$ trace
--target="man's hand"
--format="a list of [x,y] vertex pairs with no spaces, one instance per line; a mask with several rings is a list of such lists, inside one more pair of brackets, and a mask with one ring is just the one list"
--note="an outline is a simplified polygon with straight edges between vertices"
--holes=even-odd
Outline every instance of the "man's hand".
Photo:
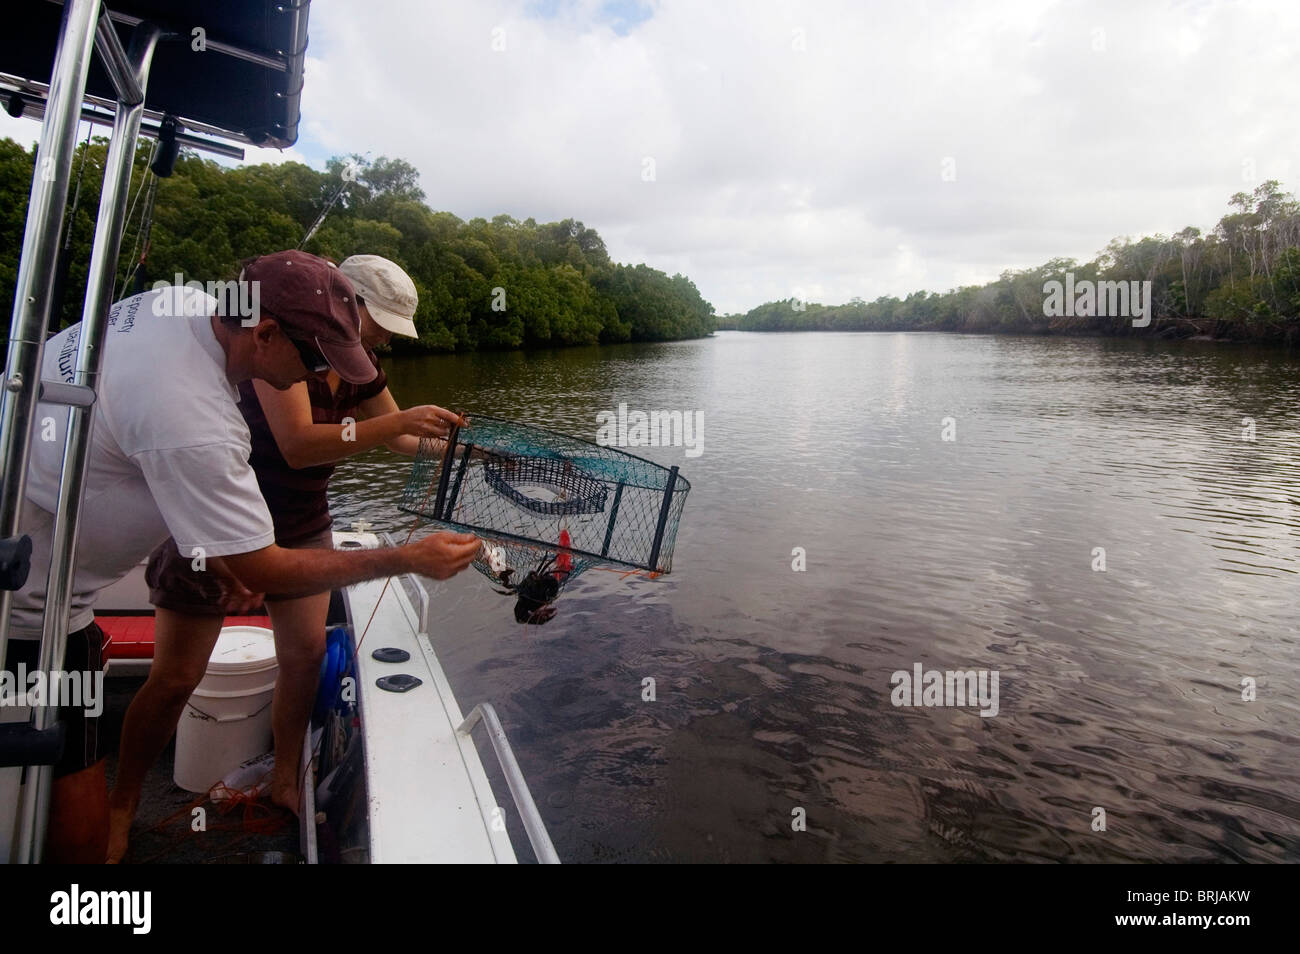
[[482,543],[475,534],[440,531],[408,545],[414,558],[412,568],[417,573],[439,580],[449,579],[467,568],[479,552]]
[[245,615],[261,607],[264,602],[264,594],[252,592],[231,574],[222,574],[218,573],[216,578],[221,590],[221,607],[228,615]]
[[454,412],[434,405],[421,405],[399,412],[403,433],[422,438],[447,438],[453,425],[464,426],[467,422]]

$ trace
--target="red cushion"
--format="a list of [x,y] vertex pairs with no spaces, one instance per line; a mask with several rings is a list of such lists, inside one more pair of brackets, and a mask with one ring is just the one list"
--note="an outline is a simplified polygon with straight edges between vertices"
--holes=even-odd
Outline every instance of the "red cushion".
[[[130,616],[97,616],[96,621],[109,639],[107,654],[109,659],[152,659],[154,652],[154,633],[155,619],[151,614]],[[225,625],[250,625],[271,628],[268,615],[254,616],[231,616],[226,618]]]

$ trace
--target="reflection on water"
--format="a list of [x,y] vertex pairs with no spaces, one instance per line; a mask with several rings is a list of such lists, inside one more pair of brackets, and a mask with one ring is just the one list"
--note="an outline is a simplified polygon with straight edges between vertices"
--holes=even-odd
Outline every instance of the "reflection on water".
[[[671,576],[654,582],[591,572],[566,591],[548,627],[517,627],[510,604],[471,572],[439,586],[438,652],[463,708],[485,698],[496,703],[564,860],[744,861],[1277,860],[1300,858],[1300,654],[1300,366],[1287,354],[1205,344],[931,335],[721,333],[710,341],[389,361],[391,386],[402,405],[424,402],[538,423],[594,440],[597,412],[618,407],[704,411],[704,454],[688,459],[678,447],[642,451],[662,465],[678,464],[692,483]],[[999,670],[1000,715],[983,720],[973,708],[894,708],[889,674],[919,663],[930,668]],[[378,451],[344,465],[335,480],[335,515],[405,534],[410,520],[394,508],[408,467]],[[792,571],[792,548],[806,549],[807,571]],[[1242,678],[1256,679],[1257,699],[1243,702]],[[1092,831],[1095,807],[1105,808],[1107,831]],[[792,831],[793,809],[806,811],[807,831]],[[642,701],[644,679],[655,679],[655,702]],[[953,418],[955,441],[941,440],[944,418]],[[1254,419],[1255,441],[1243,440],[1243,418]]]

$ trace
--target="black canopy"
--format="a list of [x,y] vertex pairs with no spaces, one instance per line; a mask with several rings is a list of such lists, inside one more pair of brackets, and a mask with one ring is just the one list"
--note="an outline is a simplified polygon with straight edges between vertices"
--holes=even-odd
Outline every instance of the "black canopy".
[[[168,113],[192,131],[274,148],[290,147],[297,139],[309,0],[109,0],[104,4],[125,47],[129,44],[132,27],[142,20],[152,21],[170,35],[156,49],[147,90],[146,113],[156,120]],[[61,3],[51,0],[7,0],[4,26],[0,33],[0,105],[7,105],[14,92],[21,94],[29,112],[39,112],[50,76],[62,12]],[[86,93],[86,102],[111,107],[117,96],[97,57],[90,70]]]

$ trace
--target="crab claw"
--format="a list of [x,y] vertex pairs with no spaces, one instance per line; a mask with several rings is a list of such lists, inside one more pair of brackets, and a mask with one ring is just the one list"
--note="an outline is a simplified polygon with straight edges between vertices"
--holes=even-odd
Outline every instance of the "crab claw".
[[545,624],[555,617],[557,610],[553,605],[546,605],[528,615],[527,622],[529,624],[538,625]]
[[536,601],[520,598],[516,603],[514,610],[515,619],[518,623],[538,625],[543,624],[551,620],[556,615],[556,608],[549,604],[538,605]]

